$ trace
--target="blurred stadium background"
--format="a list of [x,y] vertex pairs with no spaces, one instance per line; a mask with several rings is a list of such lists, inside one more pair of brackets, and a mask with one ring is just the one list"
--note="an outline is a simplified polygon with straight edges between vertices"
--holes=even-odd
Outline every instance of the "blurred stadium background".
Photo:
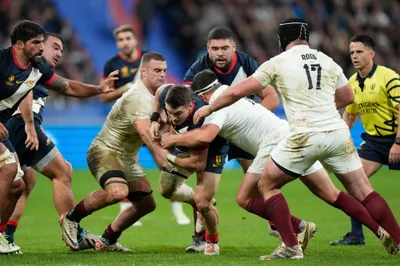
[[[269,1],[259,0],[126,0],[0,0],[0,47],[10,46],[9,34],[12,27],[18,20],[29,19],[39,23],[48,31],[60,34],[65,40],[65,50],[63,58],[56,71],[66,77],[94,84],[99,84],[103,67],[107,59],[118,52],[111,32],[117,25],[130,24],[134,27],[142,49],[159,51],[166,56],[169,69],[168,81],[181,82],[186,70],[198,57],[206,52],[206,39],[208,31],[215,26],[226,26],[234,32],[238,49],[249,54],[261,63],[278,53],[278,45],[276,35],[276,26],[282,18],[293,15],[307,18],[311,24],[312,32],[310,40],[312,46],[326,53],[342,66],[348,78],[354,73],[349,56],[348,49],[349,40],[354,34],[365,33],[371,35],[377,42],[376,63],[385,65],[399,72],[400,60],[400,36],[397,31],[400,24],[400,1],[385,0],[381,1],[363,0],[346,1],[342,0],[273,0]],[[102,104],[97,97],[82,100],[65,97],[52,92],[44,112],[44,128],[57,144],[67,160],[71,162],[75,168],[86,168],[86,151],[92,139],[98,132],[112,104]],[[143,167],[155,167],[145,147],[141,152],[140,159]],[[352,132],[357,146],[360,142],[361,124],[357,124]],[[285,116],[281,107],[275,112],[280,116]],[[227,167],[237,167],[231,164]]]

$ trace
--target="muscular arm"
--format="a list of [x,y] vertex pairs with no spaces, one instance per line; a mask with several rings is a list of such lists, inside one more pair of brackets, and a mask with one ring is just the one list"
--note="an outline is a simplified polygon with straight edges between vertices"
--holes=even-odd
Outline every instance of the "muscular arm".
[[243,97],[250,95],[255,94],[263,90],[264,88],[254,77],[250,77],[230,87],[223,92],[220,96],[215,99],[210,106],[211,111],[216,111],[221,109],[234,103]]
[[196,147],[203,146],[212,142],[218,134],[221,128],[213,124],[208,124],[199,128],[192,130],[185,132],[187,133],[181,134],[171,135],[169,136],[170,140],[168,144],[170,146]]
[[20,102],[19,107],[21,114],[22,117],[25,123],[25,124],[32,123],[34,122],[32,105],[33,99],[33,91],[31,90],[25,98]]
[[54,81],[49,84],[45,86],[50,90],[52,90],[64,95],[69,96],[80,98],[85,98],[93,96],[101,93],[99,86],[85,84],[77,81],[71,80],[69,80],[57,75],[57,76],[54,80]]
[[100,99],[101,102],[105,103],[110,102],[116,100],[122,96],[122,94],[129,90],[133,85],[134,83],[132,82],[130,82],[126,84],[118,88],[117,88],[113,91],[105,94],[101,94],[99,95]]
[[189,170],[194,172],[203,171],[206,165],[207,155],[208,151],[208,147],[204,149],[199,151],[192,151],[188,153],[190,153],[190,157],[184,158],[176,157],[174,161],[175,164],[181,167]]
[[352,89],[350,85],[348,84],[343,87],[336,89],[335,94],[335,101],[337,108],[337,109],[341,109],[354,102],[354,97]]
[[138,120],[133,123],[133,125],[136,130],[140,135],[143,141],[150,150],[153,155],[157,165],[161,168],[165,161],[167,152],[168,151],[164,150],[158,142],[152,140],[149,132],[150,124],[150,119],[147,118],[145,119]]
[[278,95],[275,90],[272,86],[269,86],[264,89],[258,94],[261,98],[262,100],[261,105],[272,112],[279,106],[280,100]]
[[353,129],[352,128],[357,120],[358,116],[358,114],[351,114],[346,111],[345,111],[342,118],[346,123],[349,128],[349,129]]

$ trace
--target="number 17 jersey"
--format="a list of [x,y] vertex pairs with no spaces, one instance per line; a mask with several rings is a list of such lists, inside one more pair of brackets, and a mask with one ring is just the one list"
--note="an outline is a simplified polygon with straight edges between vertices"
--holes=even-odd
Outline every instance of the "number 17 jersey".
[[342,68],[336,63],[330,57],[319,51],[312,49],[307,45],[296,45],[290,49],[272,58],[261,65],[252,76],[264,87],[271,84],[278,92],[281,96],[283,105],[290,127],[291,133],[298,133],[335,130],[348,127],[341,118],[335,103],[335,92],[337,88],[344,87],[348,82],[347,78],[344,76]]

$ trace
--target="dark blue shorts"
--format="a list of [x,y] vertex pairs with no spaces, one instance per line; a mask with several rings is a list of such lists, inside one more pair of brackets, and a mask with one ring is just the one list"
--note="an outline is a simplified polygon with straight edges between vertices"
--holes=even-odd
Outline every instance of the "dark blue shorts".
[[0,141],[2,143],[3,143],[10,152],[13,153],[15,152],[15,150],[10,140],[8,139],[10,138],[6,138],[6,139]]
[[38,138],[39,142],[39,150],[30,150],[26,148],[25,142],[27,136],[25,132],[25,123],[20,115],[16,115],[9,120],[6,125],[9,132],[9,139],[17,154],[19,158],[21,167],[24,168],[32,166],[36,171],[42,171],[45,166],[56,156],[57,150],[54,144],[51,140],[45,133],[42,128],[39,120],[35,118],[34,123]]
[[362,133],[361,136],[364,141],[358,148],[358,152],[359,156],[363,159],[380,163],[384,165],[388,165],[389,169],[394,170],[400,170],[400,164],[389,164],[389,156],[391,147],[392,147],[396,137],[396,135],[384,136],[371,136],[366,133]]
[[254,156],[248,153],[231,143],[229,143],[229,149],[228,156],[228,160],[237,159],[241,159],[254,160]]
[[226,140],[218,136],[210,143],[207,156],[207,161],[206,166],[204,170],[205,172],[209,172],[217,174],[221,174],[224,167],[224,166],[229,149],[229,145],[226,141]]

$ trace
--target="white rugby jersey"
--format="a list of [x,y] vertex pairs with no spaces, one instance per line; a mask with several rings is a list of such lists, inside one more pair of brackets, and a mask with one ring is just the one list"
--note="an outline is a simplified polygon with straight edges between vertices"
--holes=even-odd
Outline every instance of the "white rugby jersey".
[[290,49],[274,57],[262,64],[259,68],[252,76],[264,87],[271,84],[278,91],[281,96],[286,115],[290,125],[291,132],[303,132],[326,131],[343,128],[347,128],[346,124],[341,118],[335,104],[335,90],[345,86],[348,82],[341,67],[328,56],[323,53],[311,48],[307,45],[296,45]]
[[[220,129],[219,135],[255,157],[261,145],[273,133],[278,129],[288,125],[286,121],[279,118],[274,114],[262,106],[247,98],[243,98],[231,105],[213,113],[205,119],[203,125],[208,124],[216,124]],[[216,90],[210,100],[211,103],[229,86],[223,85]]]

